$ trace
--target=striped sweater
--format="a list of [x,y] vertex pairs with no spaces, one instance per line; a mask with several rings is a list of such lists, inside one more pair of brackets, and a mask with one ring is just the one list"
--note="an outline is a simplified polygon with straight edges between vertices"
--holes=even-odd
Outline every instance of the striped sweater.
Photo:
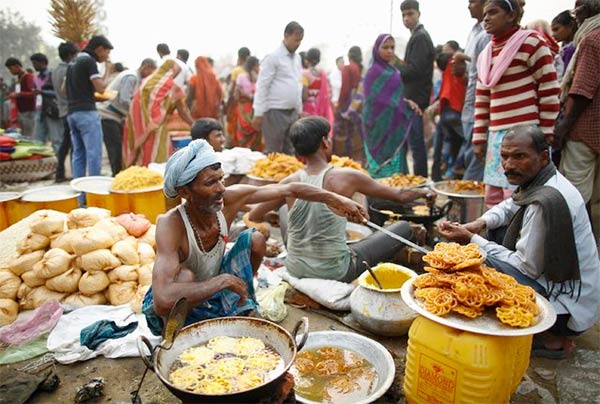
[[[486,143],[488,131],[504,130],[517,125],[533,124],[538,125],[547,136],[552,136],[555,120],[559,111],[559,96],[560,89],[550,50],[540,36],[532,34],[523,43],[506,71],[496,86],[492,88],[486,88],[479,80],[477,84],[473,144]],[[492,45],[492,64],[497,61],[498,56],[512,33],[502,38],[493,38]]]

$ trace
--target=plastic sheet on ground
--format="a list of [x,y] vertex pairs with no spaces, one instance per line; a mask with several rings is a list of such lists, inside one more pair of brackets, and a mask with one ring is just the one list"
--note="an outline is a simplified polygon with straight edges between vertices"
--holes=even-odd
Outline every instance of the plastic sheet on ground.
[[20,345],[10,346],[0,351],[0,365],[10,364],[27,360],[44,354],[48,352],[47,345],[47,335],[42,335],[36,339],[27,343]]
[[[159,343],[161,337],[154,336],[149,329],[144,315],[134,313],[128,304],[119,306],[113,306],[95,305],[83,307],[62,316],[57,325],[48,338],[47,349],[54,354],[57,361],[64,364],[87,360],[101,355],[109,358],[132,357],[139,356],[136,340],[141,335],[146,336],[154,346]],[[100,320],[112,320],[121,326],[137,320],[139,325],[136,330],[122,338],[108,340],[100,345],[93,351],[80,344],[80,330]]]
[[48,301],[33,311],[27,319],[23,318],[18,320],[11,324],[4,327],[0,328],[0,342],[9,345],[18,345],[27,343],[36,339],[42,335],[51,331],[55,326],[63,313],[63,307],[56,301]]

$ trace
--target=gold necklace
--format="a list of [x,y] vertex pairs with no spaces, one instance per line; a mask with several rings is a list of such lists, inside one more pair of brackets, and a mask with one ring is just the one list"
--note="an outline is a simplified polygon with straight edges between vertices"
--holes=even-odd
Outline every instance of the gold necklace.
[[[198,245],[202,253],[206,254],[207,252],[204,247],[200,234],[193,222],[191,213],[186,203],[185,209],[188,217],[188,218],[196,239],[198,243]],[[221,227],[220,222],[216,213],[215,212],[215,216],[217,216],[217,221],[219,228],[219,236],[221,233]],[[218,242],[218,237],[217,239],[217,244]]]

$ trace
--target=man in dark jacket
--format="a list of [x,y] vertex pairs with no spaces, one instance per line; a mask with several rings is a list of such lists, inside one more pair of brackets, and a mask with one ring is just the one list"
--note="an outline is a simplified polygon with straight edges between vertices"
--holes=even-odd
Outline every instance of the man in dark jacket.
[[[401,72],[405,87],[404,97],[416,102],[423,111],[429,105],[432,87],[433,67],[435,52],[431,38],[423,25],[419,23],[420,13],[418,0],[404,0],[400,5],[404,26],[411,31],[411,36],[407,45],[404,60],[398,59],[395,65]],[[415,174],[427,177],[427,155],[425,145],[423,129],[423,123],[421,119],[414,119],[412,123],[408,141],[413,156],[414,164],[413,170]]]

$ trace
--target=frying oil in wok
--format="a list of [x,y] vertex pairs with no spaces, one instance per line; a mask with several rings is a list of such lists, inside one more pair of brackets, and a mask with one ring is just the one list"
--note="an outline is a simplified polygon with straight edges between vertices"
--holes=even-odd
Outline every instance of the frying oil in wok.
[[200,394],[211,395],[231,394],[249,390],[272,380],[281,373],[284,367],[283,359],[274,349],[266,345],[259,339],[247,337],[235,338],[224,336],[220,336],[211,339],[205,344],[189,348],[182,352],[172,366],[169,375],[169,381],[178,388]]
[[330,403],[353,403],[368,397],[378,384],[378,376],[372,364],[360,355],[352,351],[335,347],[322,347],[317,349],[303,351],[298,354],[294,363],[290,370],[294,376],[296,384],[295,388],[296,394],[312,401]]

